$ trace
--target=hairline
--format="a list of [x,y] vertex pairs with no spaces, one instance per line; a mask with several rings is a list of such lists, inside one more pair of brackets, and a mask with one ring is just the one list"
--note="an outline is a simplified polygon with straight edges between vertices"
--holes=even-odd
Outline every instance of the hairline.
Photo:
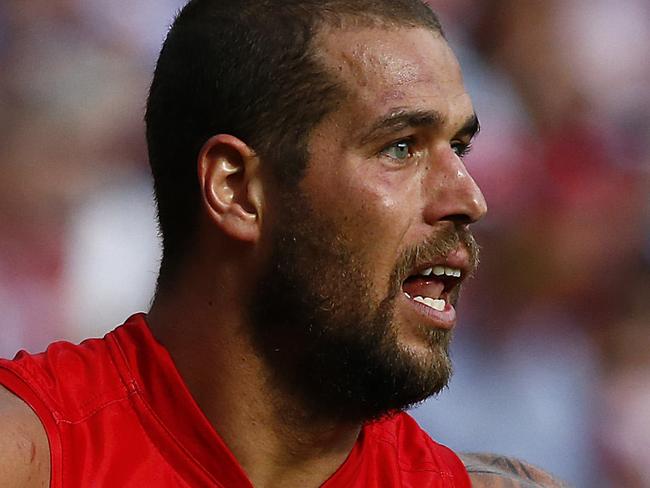
[[[358,13],[334,13],[335,19],[329,19],[326,15],[313,25],[315,31],[307,46],[308,52],[312,59],[334,83],[342,96],[338,103],[345,102],[345,98],[351,95],[351,85],[350,80],[340,74],[343,72],[335,69],[335,61],[324,48],[330,36],[337,34],[356,32],[363,30],[380,30],[391,32],[402,30],[416,30],[420,29],[430,32],[434,38],[440,39],[444,42],[448,42],[441,25],[436,27],[429,25],[424,21],[419,23],[388,19],[381,15]],[[321,119],[311,127],[304,140],[299,143],[303,146],[306,160],[304,161],[303,172],[309,166],[311,157],[310,148],[310,140],[317,127],[323,123],[326,119],[337,111],[338,105],[336,104],[324,113]],[[301,181],[304,176],[304,172],[297,183]]]

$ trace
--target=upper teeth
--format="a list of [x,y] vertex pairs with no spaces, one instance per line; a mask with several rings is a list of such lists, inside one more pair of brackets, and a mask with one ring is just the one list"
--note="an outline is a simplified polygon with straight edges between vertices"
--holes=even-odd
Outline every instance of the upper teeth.
[[461,270],[459,269],[449,267],[445,266],[436,266],[431,268],[428,268],[420,272],[420,274],[426,276],[430,276],[432,273],[437,276],[442,276],[461,277]]

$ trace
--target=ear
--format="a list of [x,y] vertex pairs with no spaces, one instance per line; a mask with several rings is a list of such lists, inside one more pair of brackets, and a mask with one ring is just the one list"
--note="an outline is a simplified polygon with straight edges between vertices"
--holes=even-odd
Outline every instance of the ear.
[[239,139],[230,135],[222,134],[211,137],[200,150],[198,161],[198,175],[204,208],[210,220],[226,234],[235,239],[252,243],[259,239],[261,229],[262,195],[262,185],[259,167],[259,159],[251,148]]

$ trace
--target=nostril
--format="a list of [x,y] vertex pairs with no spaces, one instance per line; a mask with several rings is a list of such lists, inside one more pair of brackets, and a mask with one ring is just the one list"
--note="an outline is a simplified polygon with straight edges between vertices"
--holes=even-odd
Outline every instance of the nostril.
[[458,225],[462,225],[465,226],[475,222],[475,219],[466,214],[454,214],[447,216],[443,217],[441,220],[445,221],[449,221],[454,223]]

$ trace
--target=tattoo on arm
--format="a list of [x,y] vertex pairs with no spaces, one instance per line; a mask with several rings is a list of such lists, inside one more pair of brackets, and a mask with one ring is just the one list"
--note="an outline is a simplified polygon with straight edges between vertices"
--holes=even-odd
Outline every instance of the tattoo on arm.
[[568,488],[570,486],[558,480],[548,473],[525,462],[505,456],[487,453],[469,453],[460,455],[470,476],[474,488]]

